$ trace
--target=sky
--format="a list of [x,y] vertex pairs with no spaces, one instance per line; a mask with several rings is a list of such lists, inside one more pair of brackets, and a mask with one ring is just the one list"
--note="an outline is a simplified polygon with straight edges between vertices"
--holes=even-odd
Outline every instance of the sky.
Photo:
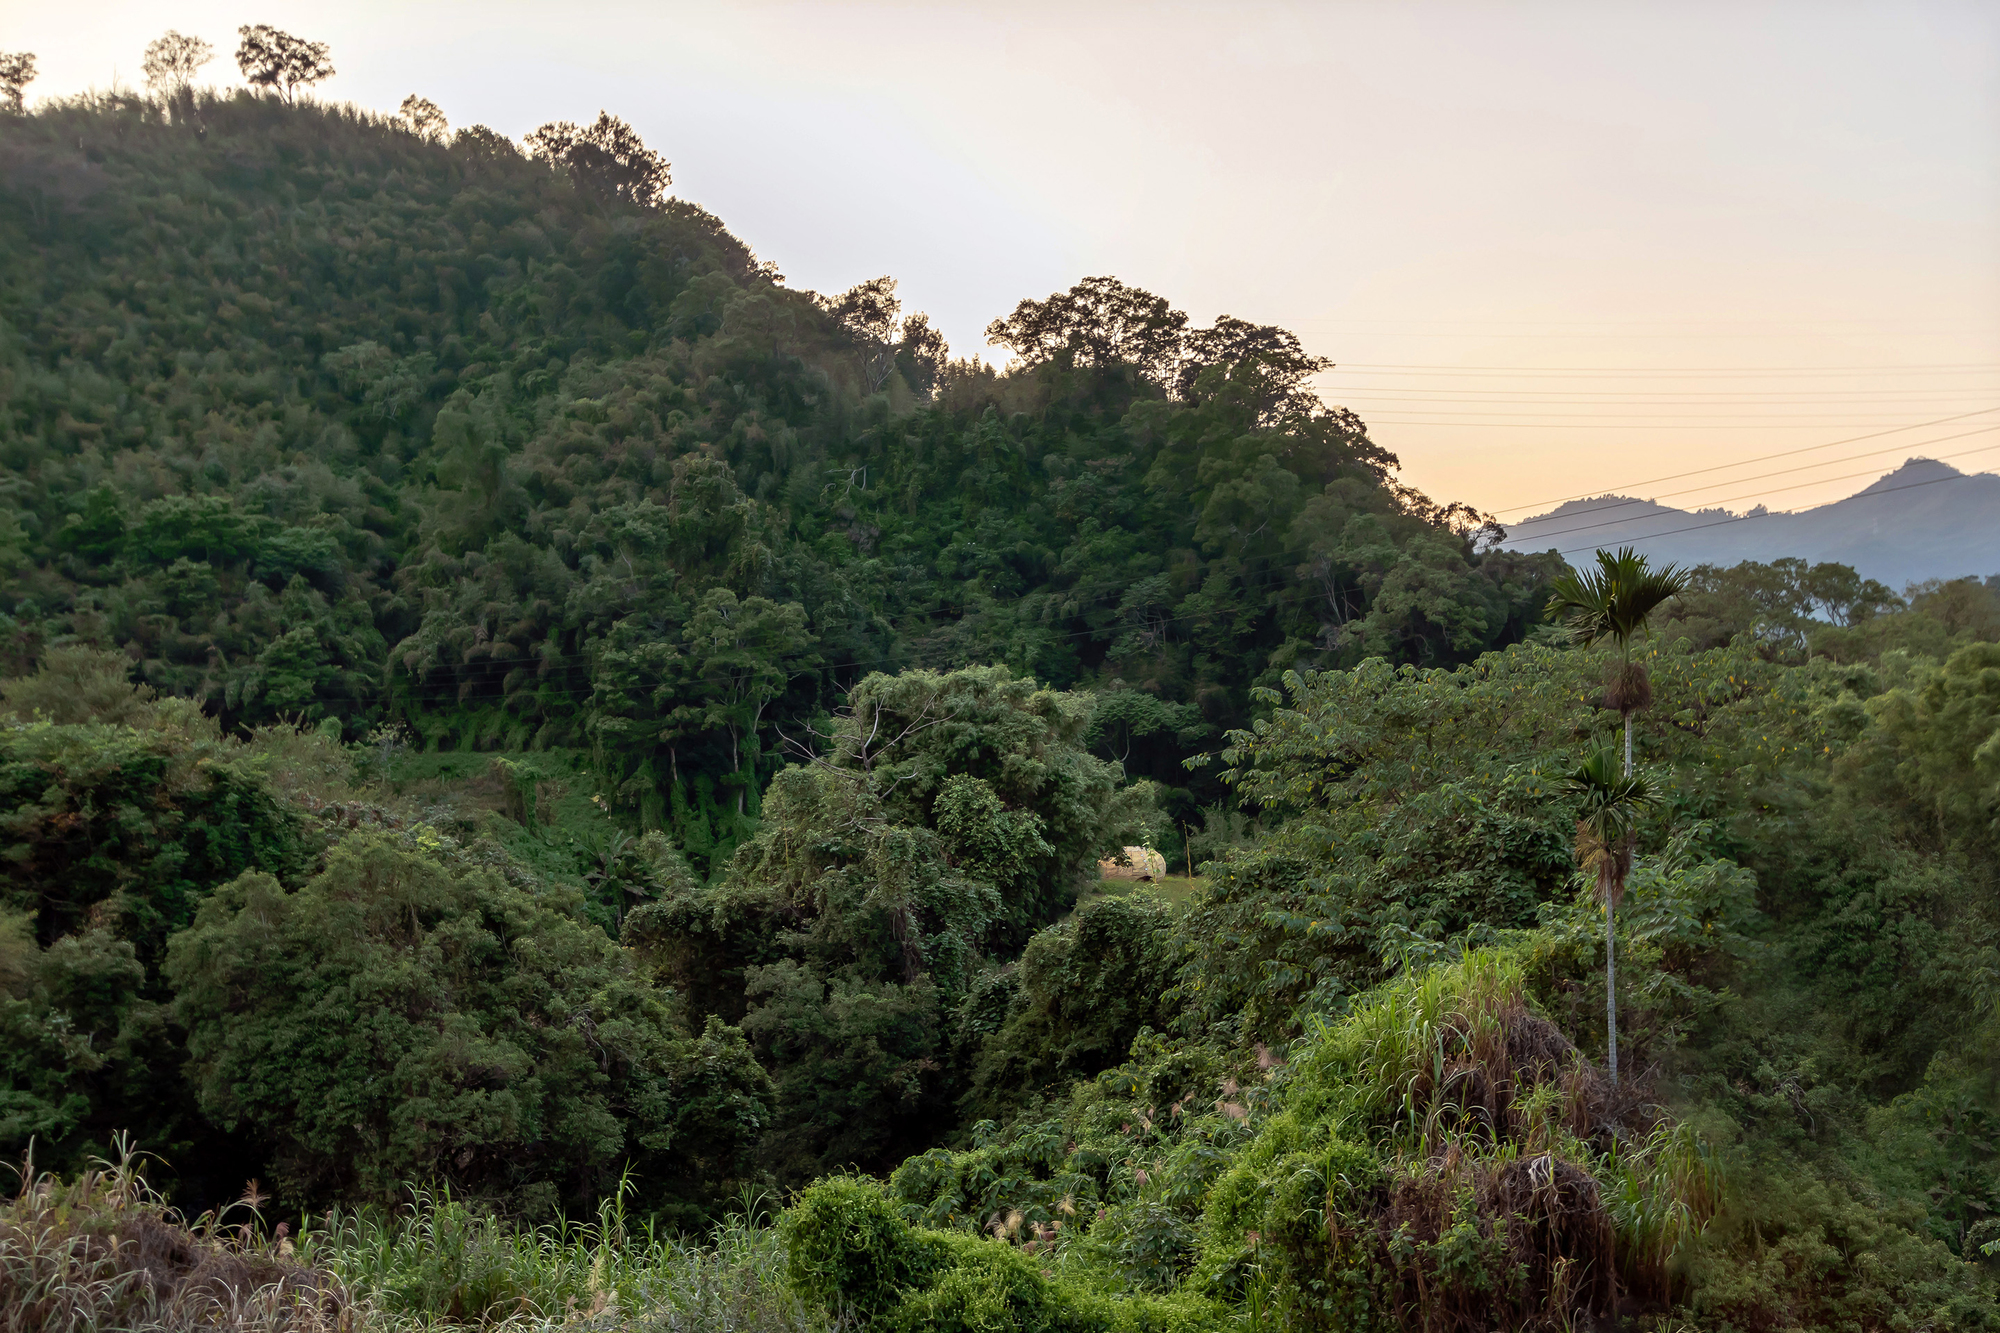
[[545,121],[621,115],[673,163],[674,193],[708,207],[796,286],[830,293],[887,273],[962,354],[998,359],[982,329],[1017,303],[1104,273],[1163,295],[1201,324],[1221,314],[1287,327],[1337,365],[1319,383],[1325,398],[1356,410],[1418,488],[1517,520],[1566,498],[1617,490],[1681,506],[1802,508],[1850,494],[1912,455],[1940,458],[1967,472],[2000,470],[2000,3],[1676,0],[1672,3],[970,4],[513,4],[178,0],[57,5],[0,0],[0,48],[38,55],[32,99],[137,83],[144,45],[169,27],[215,44],[210,80],[233,85],[236,27],[261,22],[330,44],[337,72],[315,95],[390,111],[413,91],[437,103],[456,127],[480,122],[517,139]]

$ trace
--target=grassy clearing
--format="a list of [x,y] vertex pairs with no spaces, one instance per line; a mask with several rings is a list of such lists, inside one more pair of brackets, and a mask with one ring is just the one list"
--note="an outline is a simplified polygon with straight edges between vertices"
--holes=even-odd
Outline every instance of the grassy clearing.
[[1103,878],[1080,896],[1079,905],[1092,897],[1122,897],[1137,894],[1154,894],[1176,909],[1186,908],[1206,886],[1206,880],[1199,877],[1166,875],[1149,882],[1126,879]]

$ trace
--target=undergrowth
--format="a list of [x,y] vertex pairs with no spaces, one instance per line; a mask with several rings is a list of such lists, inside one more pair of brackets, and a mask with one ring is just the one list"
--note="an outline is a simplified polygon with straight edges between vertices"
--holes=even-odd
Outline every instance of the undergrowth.
[[30,1156],[18,1169],[19,1189],[0,1206],[0,1331],[7,1333],[111,1333],[115,1330],[239,1330],[243,1333],[343,1333],[360,1327],[360,1311],[337,1276],[299,1261],[285,1229],[266,1233],[254,1191],[236,1204],[188,1220],[175,1213],[144,1180],[138,1156],[121,1137],[116,1160],[99,1160],[67,1181],[36,1169]]
[[627,1224],[623,1189],[590,1220],[520,1227],[443,1192],[418,1188],[402,1209],[329,1214],[297,1224],[267,1219],[260,1207],[269,1200],[253,1187],[235,1205],[190,1219],[177,1214],[145,1181],[140,1155],[121,1139],[116,1160],[98,1161],[67,1182],[24,1161],[18,1190],[0,1208],[0,1333],[401,1333],[444,1328],[495,1330],[641,1330],[647,1333],[839,1333],[845,1322],[808,1305],[785,1284],[785,1252],[760,1197],[747,1195],[740,1208],[699,1242]]

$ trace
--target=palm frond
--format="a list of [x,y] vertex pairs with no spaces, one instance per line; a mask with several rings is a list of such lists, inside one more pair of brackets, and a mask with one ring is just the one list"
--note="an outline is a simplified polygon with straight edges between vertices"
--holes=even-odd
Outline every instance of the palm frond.
[[1623,897],[1625,882],[1632,866],[1634,836],[1639,821],[1658,799],[1654,789],[1642,773],[1624,775],[1616,752],[1605,748],[1588,755],[1579,767],[1562,780],[1564,788],[1580,797],[1575,853],[1580,869],[1595,879],[1597,894],[1614,909]]
[[1579,848],[1587,842],[1605,848],[1621,845],[1657,800],[1657,793],[1642,771],[1624,776],[1618,754],[1608,748],[1595,751],[1562,780],[1564,789],[1581,798],[1579,812]]
[[1690,575],[1675,564],[1653,569],[1646,557],[1627,547],[1614,552],[1597,551],[1595,569],[1572,570],[1553,583],[1545,610],[1548,619],[1562,622],[1576,642],[1587,646],[1608,638],[1623,647],[1644,629],[1652,611],[1686,589]]

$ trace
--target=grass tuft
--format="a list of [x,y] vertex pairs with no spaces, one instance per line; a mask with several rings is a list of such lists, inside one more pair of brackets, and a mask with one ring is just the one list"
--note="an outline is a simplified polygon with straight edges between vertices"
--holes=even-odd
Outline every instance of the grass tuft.
[[31,1153],[16,1170],[20,1188],[0,1206],[0,1333],[91,1333],[127,1329],[177,1333],[181,1330],[239,1330],[243,1333],[342,1333],[359,1327],[357,1310],[335,1277],[296,1261],[285,1237],[266,1238],[254,1197],[189,1221],[168,1208],[143,1179],[140,1157],[121,1136],[115,1161],[98,1159],[69,1182],[35,1169]]

